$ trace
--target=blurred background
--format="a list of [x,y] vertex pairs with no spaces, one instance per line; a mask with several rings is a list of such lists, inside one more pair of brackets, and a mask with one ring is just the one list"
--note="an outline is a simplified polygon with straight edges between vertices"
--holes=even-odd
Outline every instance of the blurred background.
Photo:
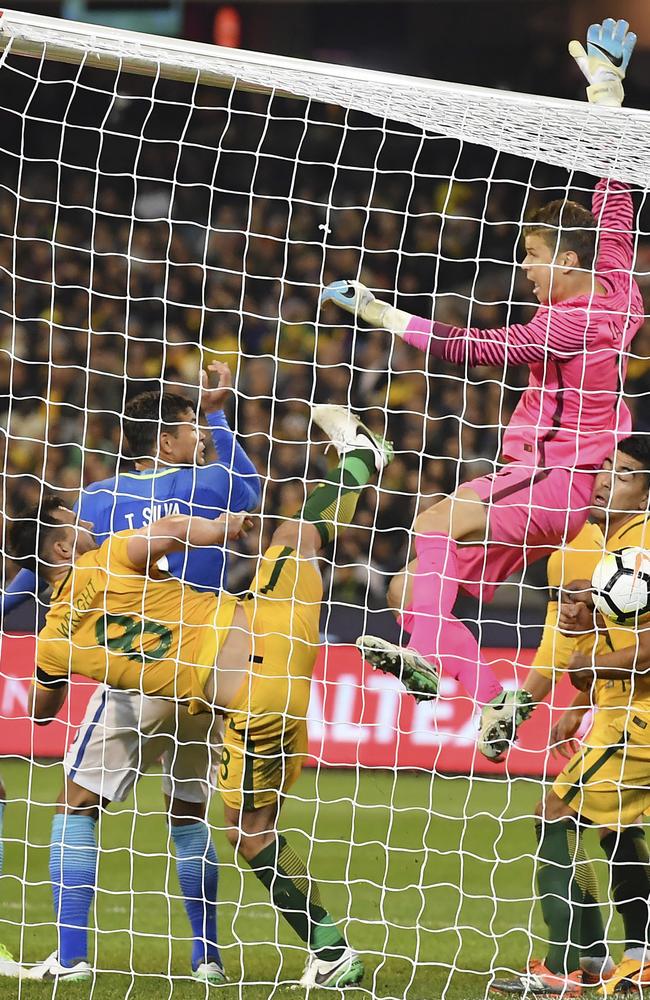
[[[360,527],[346,534],[331,557],[329,639],[346,641],[367,630],[395,635],[391,616],[384,611],[387,580],[409,556],[409,529],[419,498],[427,505],[468,479],[495,470],[502,432],[527,377],[524,370],[477,369],[468,374],[443,364],[426,373],[423,356],[378,334],[365,339],[336,324],[337,315],[318,312],[318,291],[331,279],[356,276],[421,315],[437,319],[486,327],[532,316],[530,288],[518,269],[522,219],[543,202],[569,194],[588,205],[595,178],[566,172],[331,106],[9,58],[2,69],[0,240],[0,412],[6,509],[11,513],[38,494],[42,480],[74,501],[81,485],[112,475],[125,460],[120,417],[125,400],[146,388],[166,388],[196,397],[200,367],[214,357],[229,361],[237,377],[238,401],[229,415],[268,485],[265,491],[266,534],[274,516],[290,516],[302,501],[306,481],[323,474],[322,448],[308,447],[308,400],[351,404],[397,443],[397,459],[383,478],[381,491],[368,491],[360,512]],[[583,37],[588,24],[612,13],[629,19],[640,39],[626,84],[627,104],[650,109],[650,6],[644,2],[547,2],[480,0],[405,2],[184,3],[171,0],[131,4],[97,0],[21,5],[24,10],[232,46],[511,90],[583,99],[583,80],[565,48],[570,37]],[[501,590],[491,608],[466,601],[461,613],[479,622],[486,645],[534,645],[545,605],[544,565],[540,562]],[[635,340],[625,389],[638,429],[650,431],[650,331],[647,324]],[[640,211],[636,279],[650,294],[650,214]],[[26,608],[5,624],[15,628],[33,626],[34,609]],[[231,576],[231,589],[246,586],[247,560]],[[261,540],[248,538],[251,553]]]

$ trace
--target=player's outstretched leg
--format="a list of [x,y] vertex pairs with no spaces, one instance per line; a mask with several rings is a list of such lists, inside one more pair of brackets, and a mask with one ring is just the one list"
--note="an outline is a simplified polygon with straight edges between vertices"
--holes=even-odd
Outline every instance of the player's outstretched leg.
[[307,497],[302,507],[293,518],[284,522],[273,535],[271,546],[284,545],[292,547],[304,558],[308,558],[334,540],[339,529],[352,523],[361,492],[374,476],[390,463],[393,457],[393,444],[369,430],[357,416],[341,406],[325,404],[312,407],[312,421],[327,434],[340,459],[339,465],[326,477],[322,485],[315,487]]
[[278,805],[267,805],[245,810],[225,805],[224,813],[227,825],[226,834],[231,844],[247,862],[258,879],[267,890],[273,904],[311,952],[299,984],[305,987],[332,987],[341,988],[359,983],[364,976],[364,967],[357,953],[350,948],[323,903],[319,885],[309,872],[305,863],[276,828],[279,809]]
[[[316,488],[308,498],[298,517],[314,524],[324,545],[333,540],[338,526],[352,522],[361,488],[370,480],[375,471],[379,471],[393,459],[393,449],[391,443],[371,432],[358,417],[341,407],[334,405],[320,405],[312,410],[312,419],[327,435],[341,458],[341,464],[328,478],[328,483]],[[365,637],[357,642],[365,656],[376,668],[400,678],[410,692],[420,698],[433,698],[437,691],[437,672],[416,653],[392,646],[384,640]]]

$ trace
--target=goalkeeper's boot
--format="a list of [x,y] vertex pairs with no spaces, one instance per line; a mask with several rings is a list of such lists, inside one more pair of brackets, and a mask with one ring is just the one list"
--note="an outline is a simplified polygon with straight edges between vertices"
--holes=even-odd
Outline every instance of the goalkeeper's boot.
[[350,948],[346,948],[340,958],[331,962],[327,962],[310,955],[298,985],[306,989],[327,987],[338,988],[355,985],[361,982],[365,971],[364,966],[358,954]]
[[92,973],[89,963],[82,959],[71,966],[64,966],[59,961],[56,950],[43,962],[32,967],[27,971],[23,973],[24,978],[40,981],[73,982],[86,981],[91,979]]
[[218,962],[214,961],[200,963],[197,968],[192,970],[192,976],[196,981],[206,983],[212,986],[218,986],[226,984],[229,982],[223,968]]
[[494,762],[502,760],[509,748],[516,742],[518,727],[531,716],[535,706],[531,695],[523,690],[502,692],[485,706],[481,714],[478,743],[479,750],[486,758]]
[[650,989],[650,962],[644,962],[633,959],[623,959],[616,967],[599,992],[604,996],[621,995],[625,994],[640,997],[645,989]]
[[551,972],[540,960],[532,960],[526,970],[511,978],[495,979],[490,986],[491,990],[501,993],[528,997],[543,996],[574,997],[583,994],[583,977],[581,970],[565,975]]
[[376,469],[378,473],[392,461],[394,454],[393,443],[369,430],[359,417],[344,407],[332,404],[322,404],[312,407],[312,420],[330,439],[330,445],[334,447],[340,457],[348,452],[361,449],[369,449],[374,453]]
[[22,971],[20,964],[16,962],[8,948],[4,944],[0,943],[0,976],[5,977],[20,978]]
[[365,660],[375,669],[398,678],[409,692],[419,701],[435,699],[438,693],[439,677],[438,673],[428,661],[414,650],[391,643],[379,637],[369,636],[362,636],[355,642]]

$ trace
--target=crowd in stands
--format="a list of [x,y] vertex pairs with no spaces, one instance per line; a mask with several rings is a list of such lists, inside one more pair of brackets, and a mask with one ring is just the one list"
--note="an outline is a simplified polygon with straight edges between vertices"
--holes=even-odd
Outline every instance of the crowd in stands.
[[[319,291],[334,278],[357,277],[412,311],[431,316],[434,298],[436,319],[485,327],[533,315],[530,286],[517,267],[523,213],[566,191],[566,175],[472,147],[383,123],[333,109],[212,90],[188,99],[186,90],[159,90],[152,104],[148,81],[132,84],[130,96],[116,99],[107,87],[69,99],[70,87],[56,82],[44,97],[50,122],[21,136],[9,128],[3,156],[14,177],[0,202],[0,375],[3,387],[0,417],[6,512],[37,496],[43,483],[73,500],[83,484],[110,476],[126,461],[120,421],[126,399],[149,387],[197,396],[200,369],[215,357],[230,362],[237,390],[228,416],[265,481],[263,507],[270,516],[290,516],[302,501],[305,480],[323,472],[322,448],[309,444],[309,402],[348,403],[394,440],[398,457],[382,477],[380,491],[368,490],[355,528],[337,545],[336,599],[378,607],[384,600],[386,576],[402,565],[408,553],[408,532],[420,496],[427,504],[465,480],[495,468],[503,429],[526,377],[525,371],[484,369],[467,372],[440,364],[427,374],[425,356],[383,335],[337,325],[342,314],[319,309]],[[625,391],[639,429],[650,429],[650,327],[644,326],[634,344]],[[636,267],[639,284],[650,291],[650,242],[640,239]],[[580,177],[570,192],[588,204],[590,178]],[[25,110],[33,80],[14,99]]]

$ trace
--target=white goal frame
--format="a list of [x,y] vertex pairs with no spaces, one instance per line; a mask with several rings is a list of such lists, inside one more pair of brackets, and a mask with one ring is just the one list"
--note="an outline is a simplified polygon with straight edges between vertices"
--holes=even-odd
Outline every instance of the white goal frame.
[[46,58],[76,65],[84,59],[86,66],[216,86],[235,86],[244,90],[313,99],[404,123],[465,142],[488,146],[497,151],[599,176],[611,176],[647,190],[650,185],[650,111],[603,108],[580,101],[551,98],[429,80],[421,78],[234,49],[24,13],[5,8],[0,17],[0,60],[11,54],[41,58],[46,50]]

